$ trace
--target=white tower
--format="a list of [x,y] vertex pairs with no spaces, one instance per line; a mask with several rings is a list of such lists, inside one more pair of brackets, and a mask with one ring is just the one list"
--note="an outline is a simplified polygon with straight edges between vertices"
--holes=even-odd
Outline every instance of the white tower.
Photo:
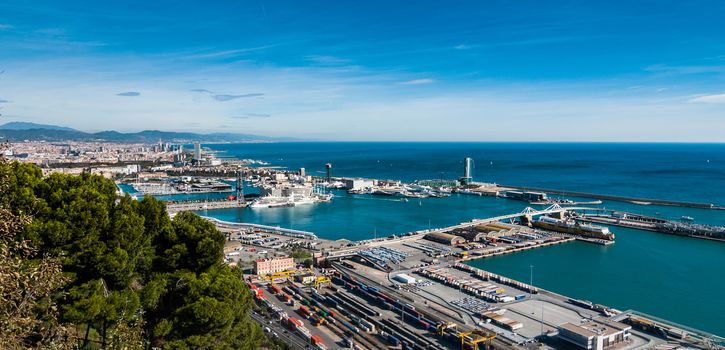
[[195,142],[194,145],[194,152],[193,161],[194,159],[197,163],[201,161],[201,155],[202,157],[201,150],[201,146],[199,142]]

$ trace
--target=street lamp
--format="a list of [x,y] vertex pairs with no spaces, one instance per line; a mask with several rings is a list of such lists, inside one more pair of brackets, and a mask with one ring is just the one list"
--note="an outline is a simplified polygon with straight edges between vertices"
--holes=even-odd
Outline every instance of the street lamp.
[[[530,265],[530,277],[529,292],[529,299],[532,300],[533,279],[533,271],[534,265]],[[532,307],[532,316],[535,312],[533,310],[533,304]]]

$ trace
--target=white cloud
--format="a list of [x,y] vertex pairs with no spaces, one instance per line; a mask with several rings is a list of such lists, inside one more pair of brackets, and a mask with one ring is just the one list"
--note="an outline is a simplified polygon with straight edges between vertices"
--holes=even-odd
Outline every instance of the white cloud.
[[725,92],[720,94],[704,95],[692,98],[688,100],[688,102],[695,103],[725,103]]
[[453,47],[457,50],[466,50],[471,48],[471,46],[464,44],[460,44]]
[[[68,126],[87,131],[109,130],[132,131],[151,129],[204,132],[222,131],[316,139],[352,140],[449,141],[512,141],[525,139],[532,141],[675,141],[724,142],[725,122],[717,105],[687,102],[704,96],[672,97],[642,89],[614,94],[604,94],[597,82],[479,82],[436,84],[421,88],[401,89],[399,84],[430,84],[434,79],[404,80],[404,72],[382,73],[361,68],[344,72],[335,67],[309,67],[305,68],[262,66],[244,63],[204,67],[160,60],[123,62],[86,59],[78,61],[49,61],[7,66],[0,85],[0,97],[14,102],[4,105],[3,115],[19,120]],[[211,91],[238,94],[263,90],[265,97],[232,99],[222,103],[208,96]],[[134,98],[118,98],[116,93],[138,91],[144,92]],[[519,130],[523,127],[536,133],[501,132],[501,130]],[[613,90],[623,91],[630,83]]]
[[277,46],[278,45],[266,45],[262,46],[237,49],[217,51],[198,53],[189,54],[182,57],[188,59],[201,59],[214,58],[231,57],[248,53],[263,50]]
[[334,56],[320,55],[309,55],[304,58],[311,62],[322,65],[342,65],[350,63],[349,59],[342,58]]
[[398,84],[403,85],[415,85],[430,84],[435,82],[435,80],[426,78],[424,79],[417,79],[401,82]]
[[9,24],[1,24],[0,22],[0,30],[7,30],[12,29],[15,27]]

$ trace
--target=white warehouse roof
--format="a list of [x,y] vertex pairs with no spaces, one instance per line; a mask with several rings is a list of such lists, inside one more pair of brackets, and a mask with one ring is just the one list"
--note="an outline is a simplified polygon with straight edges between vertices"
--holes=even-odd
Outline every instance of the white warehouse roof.
[[411,284],[416,283],[416,279],[413,277],[406,274],[399,274],[395,276],[392,278],[402,283]]

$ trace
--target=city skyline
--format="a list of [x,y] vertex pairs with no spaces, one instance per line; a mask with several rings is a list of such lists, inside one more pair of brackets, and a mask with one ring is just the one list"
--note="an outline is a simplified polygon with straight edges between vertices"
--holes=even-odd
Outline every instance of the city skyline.
[[444,6],[433,2],[418,2],[415,6],[374,2],[353,5],[330,2],[302,6],[293,2],[155,3],[128,2],[101,6],[84,1],[27,3],[11,0],[0,4],[0,44],[3,53],[0,57],[0,123],[19,121],[63,125],[90,132],[112,129],[128,132],[150,129],[206,133],[219,131],[324,140],[463,141],[598,141],[725,142],[725,56],[724,29],[719,23],[725,5],[716,1],[594,4],[573,2],[540,3],[464,2]]

